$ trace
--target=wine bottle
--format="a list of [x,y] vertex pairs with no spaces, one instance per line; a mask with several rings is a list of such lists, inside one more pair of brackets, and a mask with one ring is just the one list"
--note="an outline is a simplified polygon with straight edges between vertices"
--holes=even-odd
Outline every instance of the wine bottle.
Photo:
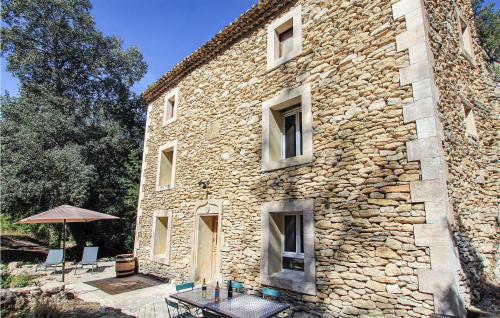
[[217,281],[215,289],[214,300],[215,302],[219,302],[220,298],[220,291],[219,282]]
[[233,290],[231,280],[229,280],[228,285],[228,298],[232,298],[233,294]]
[[204,300],[207,296],[207,287],[205,279],[203,279],[202,288],[202,297]]

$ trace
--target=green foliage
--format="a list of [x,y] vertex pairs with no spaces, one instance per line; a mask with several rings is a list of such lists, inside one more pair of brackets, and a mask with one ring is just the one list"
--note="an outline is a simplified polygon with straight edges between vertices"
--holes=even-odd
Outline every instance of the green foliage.
[[10,215],[1,214],[0,217],[0,231],[2,235],[25,235],[28,233],[30,233],[30,229],[28,225],[22,225],[14,224]]
[[473,10],[475,18],[475,22],[480,41],[491,62],[500,63],[500,10],[495,11],[494,6],[495,6],[494,2],[488,5],[484,5],[484,0],[473,0]]
[[1,288],[19,288],[31,286],[35,286],[36,285],[35,281],[35,277],[26,273],[21,273],[17,275],[11,275],[5,272],[1,274],[1,278],[0,283]]
[[[90,14],[91,5],[89,0],[2,0],[2,9],[1,50],[7,61],[6,68],[20,80],[20,90],[18,98],[7,95],[1,97],[0,133],[2,137],[0,148],[2,154],[0,183],[1,189],[1,213],[11,216],[14,221],[61,204],[69,204],[119,216],[121,220],[101,224],[97,222],[81,225],[72,224],[70,228],[77,243],[82,245],[86,238],[104,249],[128,250],[132,247],[140,169],[141,149],[145,116],[145,102],[131,91],[131,86],[143,77],[147,67],[138,48],[123,49],[120,39],[105,36],[97,30]],[[53,225],[30,228],[49,235],[54,242],[59,230]]]

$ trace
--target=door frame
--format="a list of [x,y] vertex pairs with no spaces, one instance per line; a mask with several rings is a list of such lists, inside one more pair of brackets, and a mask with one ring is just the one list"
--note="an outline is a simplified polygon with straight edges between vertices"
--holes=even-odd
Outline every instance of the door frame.
[[222,281],[221,265],[222,261],[222,248],[224,244],[224,236],[222,232],[222,219],[223,201],[221,200],[209,199],[195,202],[194,225],[192,251],[192,264],[191,277],[192,281],[195,281],[198,262],[198,241],[200,221],[201,217],[206,216],[217,216],[217,242],[216,259],[215,270],[212,279],[213,282],[218,281]]

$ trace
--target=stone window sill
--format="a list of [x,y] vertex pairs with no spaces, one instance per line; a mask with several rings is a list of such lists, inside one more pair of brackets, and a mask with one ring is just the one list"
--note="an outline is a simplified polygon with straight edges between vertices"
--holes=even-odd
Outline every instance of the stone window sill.
[[175,117],[172,117],[168,119],[163,121],[163,127],[165,127],[174,122],[178,119],[174,116]]
[[165,254],[161,254],[157,255],[153,255],[151,259],[152,259],[152,261],[167,265],[169,264],[169,260],[167,255]]
[[295,271],[291,270],[282,270],[282,271],[274,273],[266,279],[264,283],[267,285],[279,288],[293,291],[305,294],[314,295],[316,294],[315,284],[307,282],[304,272]]
[[301,165],[313,162],[313,158],[312,154],[305,154],[299,156],[283,159],[272,161],[269,162],[263,165],[262,171],[266,172],[269,171],[300,165]]
[[290,52],[286,55],[282,57],[276,59],[269,63],[267,67],[267,72],[270,72],[276,69],[280,66],[284,64],[298,56],[302,54],[302,50],[295,50]]
[[462,49],[461,54],[472,66],[475,66],[476,65],[473,57],[468,53],[463,50]]
[[157,185],[156,187],[156,191],[164,191],[173,189],[175,187],[172,185],[161,185],[163,186]]

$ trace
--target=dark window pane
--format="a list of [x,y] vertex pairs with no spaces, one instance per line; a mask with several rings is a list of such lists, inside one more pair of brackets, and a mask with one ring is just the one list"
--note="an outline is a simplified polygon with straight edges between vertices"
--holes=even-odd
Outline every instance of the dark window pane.
[[295,115],[293,115],[285,117],[285,142],[284,140],[285,146],[285,158],[288,158],[296,156],[296,151],[295,130]]
[[300,271],[304,271],[304,259],[298,258],[283,257],[282,263],[283,265],[283,269],[286,269]]
[[284,217],[284,231],[285,237],[284,248],[285,252],[296,252],[296,229],[295,216],[291,216],[289,215]]
[[300,239],[301,237],[300,244],[300,253],[304,253],[304,238],[303,223],[303,215],[300,215]]

